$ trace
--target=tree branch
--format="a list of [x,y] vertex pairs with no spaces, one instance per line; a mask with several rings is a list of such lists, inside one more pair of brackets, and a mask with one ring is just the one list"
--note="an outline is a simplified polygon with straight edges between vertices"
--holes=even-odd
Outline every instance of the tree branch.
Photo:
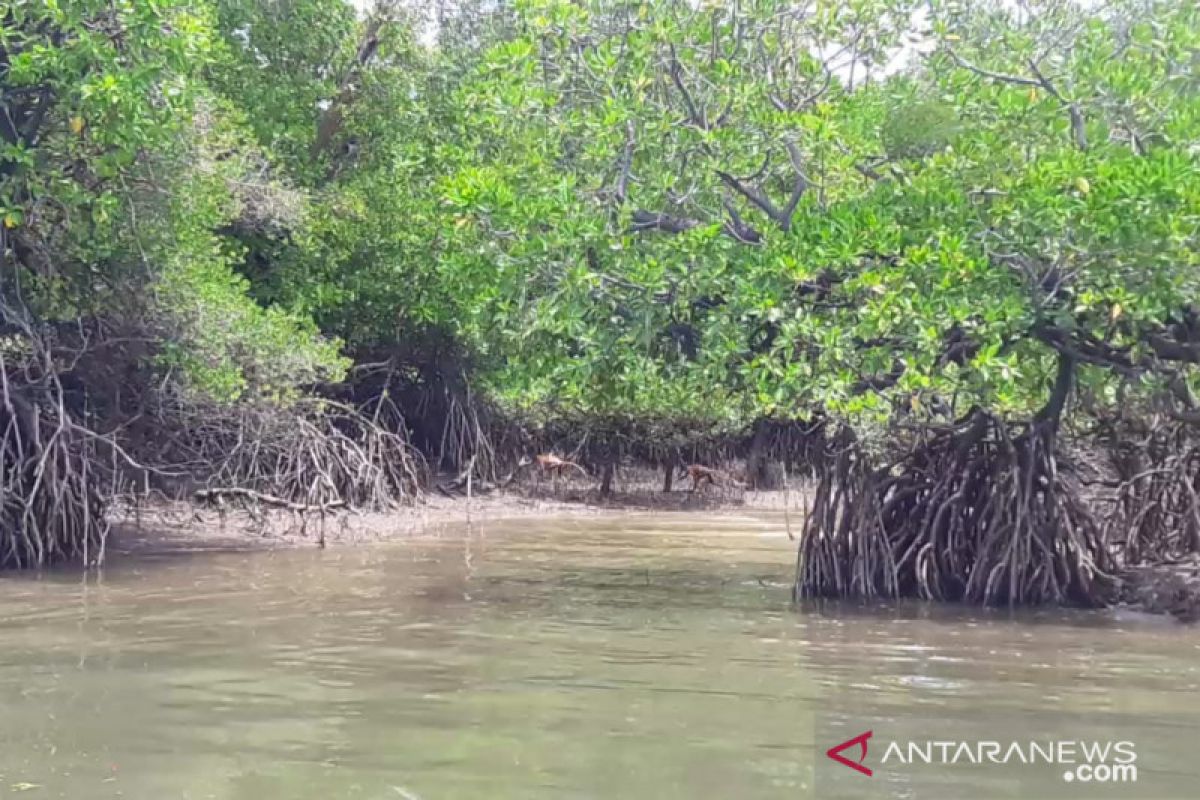
[[749,244],[759,244],[762,240],[762,236],[755,228],[744,222],[733,203],[727,197],[722,199],[722,204],[730,219],[724,229],[727,234],[738,241]]
[[378,49],[380,32],[384,24],[384,16],[376,15],[367,25],[352,64],[342,82],[337,95],[323,113],[318,123],[317,134],[309,152],[312,157],[317,157],[327,149],[342,126],[342,108],[351,101],[354,94],[355,85],[362,71],[373,57]]
[[1067,108],[1070,121],[1073,138],[1077,148],[1085,152],[1088,148],[1088,143],[1084,118],[1078,104],[1073,101],[1069,101],[1059,92],[1055,86],[1040,70],[1036,61],[1031,58],[1028,63],[1040,86]]
[[1046,403],[1037,413],[1033,419],[1038,423],[1049,423],[1056,429],[1060,420],[1074,382],[1074,377],[1077,363],[1074,357],[1060,350],[1054,387]]
[[225,497],[238,497],[298,512],[316,512],[325,513],[332,510],[347,508],[347,503],[341,499],[322,504],[307,504],[297,503],[271,495],[240,487],[219,487],[195,491],[193,498],[200,502],[216,502]]
[[1084,117],[1080,108],[1076,102],[1068,100],[1059,92],[1057,88],[1040,70],[1035,60],[1029,59],[1028,64],[1034,78],[987,70],[965,60],[949,47],[945,47],[945,51],[958,66],[986,78],[1004,83],[1042,88],[1068,110],[1073,138],[1076,146],[1080,150],[1087,150],[1088,144]]
[[619,164],[619,174],[615,196],[619,206],[626,203],[635,145],[635,132],[632,120],[626,123],[626,141]]
[[1037,87],[1043,84],[1037,79],[991,71],[977,66],[960,57],[952,48],[946,46],[945,51],[958,66],[986,78],[997,81],[1011,84]]
[[639,209],[633,212],[631,230],[633,232],[656,230],[668,233],[677,234],[693,229],[701,224],[699,220],[648,211],[643,209]]
[[805,173],[802,164],[803,159],[798,147],[791,141],[785,143],[789,158],[796,173],[796,180],[784,214],[786,218],[785,230],[789,229],[796,209],[803,195],[807,190],[810,184],[810,180]]
[[824,80],[821,86],[798,102],[793,100],[786,102],[776,94],[772,92],[768,94],[768,99],[777,110],[784,113],[793,113],[803,110],[816,103],[830,88],[832,79],[832,72],[823,64]]
[[1180,342],[1156,333],[1149,333],[1146,339],[1156,357],[1163,360],[1193,364],[1200,364],[1200,345]]
[[682,67],[677,57],[674,45],[671,45],[670,50],[671,59],[668,72],[673,82],[683,99],[690,123],[704,130],[708,130],[708,125],[706,117],[697,105],[682,79]]
[[718,169],[716,173],[725,184],[748,200],[760,209],[770,218],[778,224],[784,225],[782,213],[765,195],[736,177]]
[[[636,233],[655,231],[672,234],[679,234],[705,224],[700,220],[639,209],[633,212],[629,232]],[[726,204],[725,208],[730,214],[730,220],[722,225],[722,233],[743,244],[760,244],[763,236],[752,226],[744,222],[731,205]]]
[[796,174],[796,180],[786,206],[782,209],[778,207],[762,192],[741,179],[718,169],[716,174],[730,188],[740,194],[761,210],[784,231],[789,231],[795,211],[803,195],[811,183],[801,167],[802,158],[798,148],[794,143],[788,142],[785,146]]

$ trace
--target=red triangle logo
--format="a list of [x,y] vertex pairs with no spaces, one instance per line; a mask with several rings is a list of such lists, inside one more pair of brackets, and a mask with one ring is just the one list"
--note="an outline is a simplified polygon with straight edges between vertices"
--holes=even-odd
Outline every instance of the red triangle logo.
[[[867,741],[873,736],[873,731],[866,731],[827,750],[825,755],[841,764],[869,776],[873,776],[873,771],[862,763],[866,758],[868,750]],[[852,761],[842,755],[842,752],[856,745],[860,746],[861,750],[857,761]]]

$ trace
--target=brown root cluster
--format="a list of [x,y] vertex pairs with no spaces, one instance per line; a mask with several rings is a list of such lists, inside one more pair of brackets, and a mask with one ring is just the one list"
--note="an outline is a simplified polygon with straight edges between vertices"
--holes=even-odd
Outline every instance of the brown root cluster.
[[1200,552],[1200,444],[1192,424],[1177,421],[1161,422],[1154,424],[1124,425],[1108,432],[1108,454],[1116,479],[1106,526],[1106,537],[1118,547],[1124,565],[1133,566],[1150,563],[1174,562]]
[[796,586],[797,597],[891,598],[905,596],[993,605],[1004,604],[1068,603],[1093,606],[1105,603],[1113,590],[1113,562],[1100,525],[1081,500],[1078,481],[1056,456],[1056,430],[1050,422],[1035,421],[1016,434],[1000,420],[977,410],[959,426],[939,432],[915,445],[893,464],[876,468],[848,434],[840,439],[830,465],[821,476],[801,547]]
[[0,369],[0,451],[0,568],[37,568],[60,560],[74,560],[89,564],[102,561],[108,529],[106,511],[108,503],[96,443],[75,426],[60,403],[52,402],[49,396],[30,398],[27,393],[15,392]]
[[408,443],[402,429],[383,425],[383,417],[397,412],[384,400],[365,410],[328,400],[311,400],[290,409],[232,408],[178,420],[177,432],[159,453],[165,469],[186,472],[186,484],[195,499],[215,501],[226,498],[295,510],[327,511],[341,508],[387,510],[418,497],[428,479],[424,458]]
[[386,510],[419,497],[429,480],[424,459],[410,443],[400,411],[383,395],[362,407],[326,398],[309,397],[288,405],[203,405],[143,381],[98,330],[92,340],[36,328],[15,310],[0,307],[0,424],[0,567],[29,568],[66,560],[91,565],[102,562],[113,504],[124,500],[138,510],[143,501],[156,495],[224,506],[231,502],[254,512],[268,508],[306,515],[344,509]]

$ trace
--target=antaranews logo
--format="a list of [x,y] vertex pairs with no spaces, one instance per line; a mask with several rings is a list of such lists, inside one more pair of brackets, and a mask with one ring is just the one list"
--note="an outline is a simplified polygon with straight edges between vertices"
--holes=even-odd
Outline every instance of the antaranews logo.
[[[868,740],[873,736],[873,731],[868,730],[827,750],[826,755],[835,761],[862,773],[869,777],[873,775],[873,770],[863,765],[868,753]],[[848,760],[841,752],[856,746],[861,748],[857,762]]]
[[[1045,765],[1063,767],[1061,778],[1066,782],[1103,783],[1134,783],[1138,779],[1136,747],[1132,741],[1064,740],[1045,741],[947,740],[897,740],[889,742],[880,761],[881,766],[898,767],[920,765],[956,766],[961,765]],[[866,764],[868,753],[868,742],[875,733],[869,730],[829,748],[825,754],[833,760],[868,777],[874,776],[874,770]],[[847,750],[858,757],[853,760],[845,754]]]

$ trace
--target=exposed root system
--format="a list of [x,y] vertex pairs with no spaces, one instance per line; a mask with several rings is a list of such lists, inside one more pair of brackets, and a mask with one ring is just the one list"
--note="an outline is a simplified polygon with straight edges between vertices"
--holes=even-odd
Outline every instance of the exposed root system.
[[1102,605],[1111,594],[1113,563],[1099,524],[1080,500],[1077,480],[1061,467],[1055,453],[1056,431],[1051,423],[1039,419],[1014,436],[1002,421],[977,411],[959,427],[939,433],[917,445],[894,465],[874,470],[848,436],[818,486],[801,550],[797,584],[797,596],[882,597],[910,596],[984,604],[1068,603]]
[[40,567],[56,561],[71,559],[90,564],[102,561],[108,528],[106,494],[102,492],[103,478],[97,468],[96,442],[73,424],[61,403],[32,400],[9,385],[4,369],[0,368],[0,497],[0,568]]
[[374,408],[369,415],[349,406],[322,400],[286,412],[275,409],[263,411],[243,410],[194,420],[174,442],[173,457],[187,466],[202,486],[198,496],[215,498],[223,496],[285,508],[326,510],[344,507],[384,511],[416,497],[428,480],[423,460],[401,434],[386,429],[378,422],[383,410]]
[[1149,425],[1138,431],[1125,429],[1110,443],[1111,460],[1118,476],[1113,508],[1106,525],[1107,539],[1120,545],[1124,563],[1131,566],[1149,563],[1173,562],[1200,551],[1200,448],[1190,424],[1173,422],[1160,425]]

